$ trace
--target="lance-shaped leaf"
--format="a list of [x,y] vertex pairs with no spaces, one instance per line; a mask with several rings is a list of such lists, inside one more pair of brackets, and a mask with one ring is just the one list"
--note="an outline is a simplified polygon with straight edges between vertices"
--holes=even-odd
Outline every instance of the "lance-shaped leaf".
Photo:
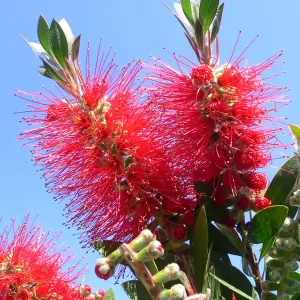
[[293,217],[295,213],[295,208],[291,208],[289,204],[289,196],[295,184],[297,178],[298,170],[298,166],[296,157],[292,157],[288,159],[276,174],[272,180],[264,196],[272,201],[272,205],[284,205],[290,208],[289,215]]
[[65,19],[64,18],[58,22],[63,31],[67,40],[68,44],[68,52],[72,51],[71,50],[74,39],[74,35],[71,28]]
[[41,15],[39,18],[37,30],[37,33],[40,43],[44,49],[48,54],[52,56],[53,54],[51,47],[50,40],[50,29],[47,22],[45,18]]
[[73,61],[78,61],[79,52],[80,48],[80,44],[81,36],[80,34],[79,36],[77,36],[72,45],[72,48],[71,53]]
[[208,228],[209,232],[209,241],[213,248],[213,251],[215,251],[223,253],[227,253],[237,255],[242,255],[239,251],[229,239],[224,236],[224,234],[213,225],[209,224]]
[[65,63],[64,58],[68,58],[69,54],[68,49],[68,44],[67,39],[63,30],[58,22],[54,19],[53,20],[50,27],[50,41],[52,50],[59,63],[64,70],[65,66]]
[[205,274],[208,257],[208,232],[206,212],[204,207],[201,207],[197,215],[193,234],[192,247],[193,265],[195,274],[196,286],[198,291],[201,291]]
[[211,42],[213,42],[217,36],[218,35],[221,24],[223,11],[224,7],[224,3],[222,3],[218,9],[215,17],[212,24],[211,38]]
[[212,22],[216,15],[219,4],[219,0],[202,0],[200,4],[199,13],[199,18],[203,26],[204,32],[205,33],[207,32]]
[[152,299],[143,285],[139,280],[131,280],[121,284],[121,285],[128,296],[131,300],[139,300],[141,299],[146,300],[150,300]]
[[[213,274],[210,275],[223,285],[234,292],[235,293],[241,296],[246,299],[252,300],[256,300],[254,298],[248,295],[241,290],[235,287],[224,280],[220,278]],[[237,279],[236,277],[237,282],[239,282],[240,278],[239,276]],[[252,293],[252,286],[251,288],[251,295]],[[230,272],[230,270],[227,271]]]
[[192,26],[194,23],[193,15],[192,11],[191,4],[190,0],[181,0],[181,3],[182,9],[186,17],[191,24]]
[[275,237],[273,237],[271,238],[263,243],[263,244],[260,255],[260,261],[268,252],[268,251],[273,245],[275,241]]
[[276,206],[271,206],[262,210],[257,213],[251,221],[249,225],[248,232],[248,236],[249,242],[256,244],[259,243],[263,243],[271,239],[279,230],[288,214],[288,208],[282,205]]
[[239,252],[241,256],[242,255],[244,254],[244,247],[242,242],[239,237],[237,233],[234,229],[231,229],[224,225],[216,223],[217,226],[222,233],[236,248]]

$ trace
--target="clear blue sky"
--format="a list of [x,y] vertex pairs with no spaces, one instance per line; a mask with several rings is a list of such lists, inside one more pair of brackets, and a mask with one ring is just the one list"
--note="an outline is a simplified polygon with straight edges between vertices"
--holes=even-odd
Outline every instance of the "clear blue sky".
[[[45,224],[45,229],[61,230],[67,244],[76,251],[78,257],[85,255],[72,231],[61,225],[64,220],[61,215],[63,206],[55,203],[45,189],[43,180],[40,180],[40,174],[31,162],[28,149],[15,142],[16,136],[24,129],[24,125],[18,122],[19,116],[13,115],[13,112],[25,110],[25,103],[13,96],[14,88],[30,91],[39,91],[43,84],[50,88],[54,84],[38,74],[37,69],[39,62],[26,44],[17,34],[21,34],[31,41],[36,41],[36,26],[39,15],[44,14],[48,20],[54,17],[58,19],[66,18],[76,34],[83,33],[82,41],[90,40],[95,52],[101,35],[107,46],[113,43],[118,51],[118,60],[122,65],[135,58],[147,59],[150,54],[167,59],[169,59],[162,47],[164,46],[173,51],[195,59],[179,25],[174,18],[162,4],[160,0],[134,0],[122,1],[80,0],[22,1],[12,0],[2,2],[0,14],[1,58],[1,133],[1,178],[0,182],[1,198],[1,213],[6,221],[10,217],[23,217],[26,212],[40,215],[39,220]],[[295,0],[284,1],[258,0],[245,1],[229,0],[226,2],[221,33],[221,58],[224,63],[230,56],[240,28],[243,32],[239,47],[242,51],[246,45],[258,32],[261,36],[248,52],[249,63],[256,63],[283,49],[286,64],[278,70],[286,70],[288,73],[276,79],[276,83],[291,87],[290,98],[295,101],[286,109],[281,112],[281,116],[289,116],[289,123],[300,123],[300,107],[298,98],[300,94],[299,73],[299,54],[298,41],[300,34],[300,2]],[[113,281],[103,282],[99,281],[91,270],[87,275],[86,282],[93,285],[94,289],[107,288],[113,285]],[[87,260],[92,270],[98,255],[94,253],[89,253]],[[119,286],[116,289],[117,299],[125,299],[124,294]],[[271,177],[275,173],[275,168],[266,168]],[[166,4],[172,5],[173,1],[166,0]],[[4,224],[0,224],[1,231]],[[287,153],[293,153],[291,149]]]

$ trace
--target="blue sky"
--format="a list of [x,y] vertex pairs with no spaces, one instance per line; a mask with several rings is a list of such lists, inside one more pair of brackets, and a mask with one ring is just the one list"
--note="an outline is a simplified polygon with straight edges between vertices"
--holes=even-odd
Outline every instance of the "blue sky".
[[[39,91],[42,85],[52,88],[54,84],[38,74],[37,69],[39,62],[26,44],[17,34],[21,34],[31,41],[36,41],[36,26],[39,15],[42,14],[49,20],[54,17],[58,19],[66,18],[75,34],[83,33],[82,41],[90,40],[92,49],[96,52],[99,39],[103,35],[106,46],[113,44],[118,51],[118,62],[123,65],[135,58],[146,60],[152,55],[169,60],[168,54],[161,47],[166,46],[170,51],[182,54],[194,60],[194,56],[179,25],[174,18],[159,0],[133,0],[123,1],[79,0],[25,1],[10,0],[2,4],[0,15],[1,91],[2,100],[1,107],[2,112],[1,123],[2,141],[0,150],[2,158],[0,187],[1,191],[1,208],[0,213],[4,215],[4,220],[14,217],[22,219],[26,212],[40,215],[38,220],[45,224],[45,229],[58,230],[63,232],[64,240],[76,253],[78,258],[86,254],[81,249],[73,230],[61,226],[65,219],[61,216],[63,206],[55,203],[46,191],[41,175],[32,164],[28,148],[23,148],[21,143],[14,142],[18,134],[25,126],[19,123],[20,116],[12,113],[25,110],[25,103],[13,96],[14,88],[30,91]],[[254,64],[283,49],[286,64],[278,68],[279,72],[285,70],[286,74],[275,79],[274,82],[293,88],[289,95],[293,102],[279,114],[288,117],[290,123],[300,124],[300,108],[298,97],[300,93],[299,76],[299,57],[298,41],[300,26],[299,12],[300,2],[293,0],[287,2],[267,0],[238,1],[228,0],[226,2],[220,38],[221,42],[221,59],[224,63],[229,58],[240,29],[243,33],[238,48],[241,52],[249,42],[257,34],[261,35],[248,52],[249,64]],[[113,285],[113,279],[106,282],[99,281],[91,270],[86,277],[86,282],[92,285],[95,289],[106,288]],[[98,254],[89,253],[86,260],[92,270]],[[273,167],[267,168],[268,175],[272,176],[279,165],[279,161],[275,161]],[[126,298],[120,288],[116,288],[117,300]],[[82,58],[85,53],[84,41],[82,47]],[[164,1],[171,6],[174,1]],[[289,149],[286,153],[291,154],[293,150]],[[5,222],[0,225],[1,230]]]

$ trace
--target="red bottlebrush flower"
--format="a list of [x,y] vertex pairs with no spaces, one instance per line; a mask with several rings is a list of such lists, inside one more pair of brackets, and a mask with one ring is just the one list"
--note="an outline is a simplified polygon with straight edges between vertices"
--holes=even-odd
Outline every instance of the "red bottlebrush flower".
[[90,68],[88,64],[86,78],[81,74],[81,70],[75,69],[83,95],[78,95],[78,89],[68,88],[69,92],[75,91],[72,97],[56,97],[51,93],[29,94],[18,91],[19,95],[29,95],[34,98],[29,100],[33,116],[24,119],[29,125],[37,127],[22,134],[20,138],[29,140],[28,144],[34,144],[33,154],[37,165],[42,167],[49,191],[55,194],[56,200],[70,199],[65,210],[70,224],[76,226],[82,233],[82,239],[87,245],[96,240],[111,238],[121,241],[127,241],[144,229],[156,211],[168,214],[181,214],[185,212],[182,186],[177,175],[178,168],[174,168],[163,134],[158,128],[159,118],[153,106],[141,99],[143,91],[134,83],[141,68],[139,63],[129,64],[118,73],[114,58],[110,60],[108,55],[98,59],[94,75],[90,74]]
[[240,175],[235,172],[227,172],[223,175],[222,179],[223,187],[228,189],[232,190],[234,194],[242,187],[243,183],[241,178]]
[[212,68],[207,65],[202,65],[192,69],[191,76],[194,81],[198,84],[201,84],[206,85],[212,81],[213,77]]
[[222,183],[222,174],[226,174],[223,184],[232,191],[232,196],[236,196],[243,183],[240,178],[236,180],[230,174],[242,173],[264,167],[271,161],[270,151],[276,147],[282,147],[275,135],[281,128],[268,128],[267,123],[274,120],[271,114],[276,108],[270,107],[269,103],[286,103],[281,95],[285,90],[277,86],[272,86],[262,78],[263,72],[272,68],[281,53],[280,53],[259,64],[251,67],[241,67],[244,57],[239,57],[232,65],[226,64],[219,66],[201,64],[201,67],[192,63],[187,59],[183,60],[173,55],[179,68],[179,72],[156,58],[155,64],[148,66],[151,72],[149,77],[153,84],[149,89],[152,102],[159,106],[164,112],[161,128],[164,133],[165,141],[173,146],[173,152],[179,162],[187,172],[185,176],[190,176],[192,182],[197,180],[207,183],[211,183],[215,188]]
[[244,179],[246,183],[247,186],[252,189],[257,191],[261,191],[265,189],[267,186],[268,180],[266,174],[262,173],[252,172],[248,172],[244,174]]
[[240,195],[237,199],[236,203],[236,207],[244,211],[246,211],[250,208],[251,202],[249,198],[245,195]]
[[55,249],[55,245],[58,235],[51,237],[49,233],[45,233],[41,232],[41,226],[29,223],[29,216],[27,216],[18,228],[13,219],[10,225],[6,227],[0,237],[0,289],[1,299],[50,299],[54,298],[68,300],[74,299],[76,300],[83,299],[76,285],[76,281],[82,274],[82,270],[76,271],[77,265],[65,270],[63,268],[65,264],[69,261],[71,256],[64,250]]
[[271,200],[268,199],[264,197],[256,197],[254,201],[254,205],[257,210],[261,210],[266,208],[270,206],[272,204]]

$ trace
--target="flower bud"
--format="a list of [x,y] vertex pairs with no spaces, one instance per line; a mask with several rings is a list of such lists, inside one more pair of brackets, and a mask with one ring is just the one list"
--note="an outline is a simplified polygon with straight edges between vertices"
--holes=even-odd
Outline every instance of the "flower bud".
[[275,295],[275,294],[268,291],[263,291],[261,295],[261,299],[264,300],[277,300],[277,295]]
[[277,234],[278,237],[295,237],[297,233],[297,227],[298,225],[296,221],[289,217],[287,217],[284,222],[282,226]]
[[285,265],[285,260],[277,258],[268,258],[266,261],[266,263],[267,267],[271,269],[271,270],[274,269],[280,269],[284,267]]
[[169,290],[167,289],[163,290],[159,295],[159,299],[162,300],[182,300],[186,298],[187,296],[187,294],[185,288],[182,284],[177,284],[173,286]]
[[154,282],[159,283],[163,283],[178,279],[181,273],[179,266],[175,263],[174,263],[167,265],[164,269],[154,275],[153,278]]
[[293,253],[289,250],[291,249],[286,249],[277,247],[273,247],[269,249],[268,253],[270,257],[275,258],[281,258],[279,257],[285,258],[290,257]]
[[295,293],[300,291],[300,282],[293,279],[289,278],[287,282],[286,288],[286,292],[291,295],[294,295]]
[[286,293],[282,293],[282,294],[277,295],[277,299],[280,300],[290,300],[291,297]]
[[137,252],[141,250],[148,245],[151,241],[155,240],[156,237],[155,236],[150,230],[146,229],[140,233],[140,235],[130,242],[129,245],[133,250]]
[[158,241],[152,241],[147,247],[143,249],[139,252],[138,253],[136,257],[137,261],[144,262],[148,262],[152,260],[154,260],[164,255],[164,250],[160,242]]
[[237,200],[236,203],[236,207],[244,211],[245,211],[249,210],[251,202],[249,198],[245,195],[240,195]]
[[108,259],[106,258],[101,258],[97,260],[95,268],[95,272],[98,277],[106,280],[113,275],[114,271],[114,267],[111,267],[108,263]]
[[300,189],[296,191],[292,197],[291,196],[289,201],[291,206],[294,206],[299,207],[300,205]]
[[258,196],[260,197],[256,197],[254,201],[254,205],[253,210],[259,210],[259,211],[266,208],[270,206],[272,202],[268,199],[264,197],[262,197]]
[[280,281],[286,276],[285,272],[284,272],[281,270],[272,270],[269,272],[269,276],[271,280],[276,281],[274,282]]
[[267,281],[263,281],[262,284],[262,289],[265,291],[274,291],[278,290],[279,286],[280,285],[276,282],[272,281],[265,280]]
[[276,238],[275,242],[275,246],[280,248],[285,249],[285,243],[286,239],[284,238]]
[[288,271],[296,271],[298,268],[298,263],[296,259],[288,259],[287,261],[286,259],[285,266]]

